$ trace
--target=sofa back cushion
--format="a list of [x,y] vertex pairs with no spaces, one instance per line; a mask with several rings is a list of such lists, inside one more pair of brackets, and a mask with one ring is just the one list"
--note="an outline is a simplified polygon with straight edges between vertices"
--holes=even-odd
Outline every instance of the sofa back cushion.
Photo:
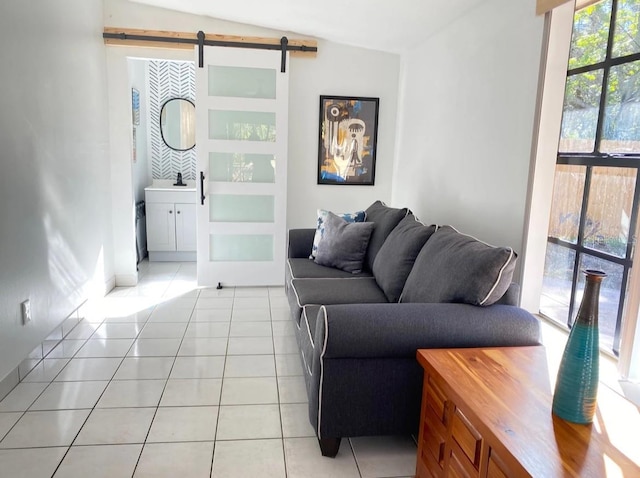
[[366,221],[375,223],[375,228],[370,239],[369,245],[366,257],[366,264],[369,270],[373,271],[373,265],[376,257],[380,249],[390,233],[407,214],[408,212],[407,208],[398,209],[386,206],[383,202],[378,200],[365,210],[366,217]]
[[407,214],[391,232],[375,257],[372,270],[378,286],[383,290],[389,302],[398,302],[408,276],[419,253],[427,241],[436,230],[436,225],[426,226],[417,220],[413,214]]
[[375,227],[374,223],[363,222],[359,223],[350,223],[334,214],[329,212],[324,220],[325,228],[323,237],[319,244],[314,261],[320,265],[334,267],[354,274],[362,272],[363,263],[371,235]]
[[400,302],[421,302],[428,303],[451,302],[487,306],[499,300],[509,288],[515,266],[517,256],[511,248],[491,246],[472,237],[460,233],[450,226],[443,226],[438,229],[427,242],[419,254],[404,287]]

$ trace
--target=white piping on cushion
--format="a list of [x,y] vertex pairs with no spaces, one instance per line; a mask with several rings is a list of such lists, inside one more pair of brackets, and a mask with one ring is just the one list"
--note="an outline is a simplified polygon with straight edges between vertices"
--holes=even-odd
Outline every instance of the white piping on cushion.
[[322,349],[320,353],[320,376],[319,380],[318,401],[318,413],[317,430],[318,438],[322,438],[320,435],[321,425],[322,395],[323,386],[324,364],[324,357],[326,350],[328,339],[328,319],[325,305],[319,309],[323,311],[324,329],[324,336],[323,340]]
[[303,363],[306,369],[311,377],[313,376],[312,372],[308,365],[303,352],[301,351],[300,355],[301,355]]
[[300,300],[295,286],[292,279],[291,286],[291,287],[296,298],[296,301],[301,310],[304,307],[300,304]]
[[300,281],[301,280],[325,280],[344,279],[348,280],[363,279],[374,279],[376,278],[372,276],[368,276],[356,275],[358,276],[350,277],[315,277],[297,278],[296,280]]
[[[480,303],[481,306],[484,305],[494,291],[497,286],[500,282],[503,273],[508,264],[510,263],[513,258],[515,253],[511,247],[508,247],[509,251],[509,256],[507,260],[503,265],[500,270],[496,280],[486,296]],[[492,248],[497,249],[498,247],[481,240],[473,236],[459,232],[454,226],[449,225],[454,231],[460,234],[473,239],[479,242]]]
[[306,305],[305,308],[303,310],[303,317],[305,321],[306,327],[310,342],[313,348],[315,349],[315,344],[311,334],[310,331],[309,323],[306,311]]
[[290,276],[292,280],[296,278],[294,275],[291,265],[291,264],[290,260],[287,260],[287,265],[289,269],[290,275]]
[[[296,302],[300,309],[304,310],[304,306],[311,305],[320,306],[323,304],[315,304],[311,303],[302,305],[298,295],[295,287],[292,280],[291,287],[296,298]],[[366,279],[375,280],[375,277],[347,277],[343,279]],[[295,279],[298,281],[311,280],[318,280],[315,278],[303,278],[299,279]],[[336,278],[318,278],[325,280],[331,280]]]
[[[461,232],[451,225],[447,225],[445,226],[449,227],[459,234],[473,239],[481,243],[493,248],[498,248],[501,246],[496,246],[479,239],[474,236],[467,234]],[[508,248],[513,252],[512,248]]]
[[492,287],[486,296],[480,303],[480,305],[484,305],[486,301],[487,301],[494,291],[499,283],[500,283],[503,272],[505,269],[510,263],[514,255],[514,251],[510,248],[509,247],[510,253],[510,254],[507,260],[503,265],[500,270],[496,280]]
[[[378,201],[385,207],[392,209],[396,209],[389,206],[383,201],[381,200]],[[410,214],[413,214],[409,208],[403,208],[406,209],[405,217]],[[365,222],[366,220],[366,210],[365,212]],[[396,208],[399,209],[404,209],[402,208]]]

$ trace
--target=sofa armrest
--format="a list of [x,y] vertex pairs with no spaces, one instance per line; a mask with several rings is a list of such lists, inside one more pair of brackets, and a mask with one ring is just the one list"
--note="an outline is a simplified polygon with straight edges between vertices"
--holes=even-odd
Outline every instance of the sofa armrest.
[[302,229],[290,229],[288,232],[288,258],[309,258],[311,253],[316,229],[314,228],[306,228]]
[[540,341],[540,325],[538,319],[522,308],[506,305],[495,305],[484,307],[463,304],[439,303],[395,303],[391,304],[356,304],[323,306],[318,313],[314,338],[321,344],[318,348],[324,359],[347,358],[415,357],[416,350],[422,348],[458,348],[538,345]]

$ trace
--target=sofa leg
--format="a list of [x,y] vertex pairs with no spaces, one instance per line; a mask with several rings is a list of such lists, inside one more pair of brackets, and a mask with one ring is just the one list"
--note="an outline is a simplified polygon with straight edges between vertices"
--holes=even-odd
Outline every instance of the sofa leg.
[[320,438],[318,439],[321,450],[322,456],[333,458],[337,455],[341,442],[341,438]]

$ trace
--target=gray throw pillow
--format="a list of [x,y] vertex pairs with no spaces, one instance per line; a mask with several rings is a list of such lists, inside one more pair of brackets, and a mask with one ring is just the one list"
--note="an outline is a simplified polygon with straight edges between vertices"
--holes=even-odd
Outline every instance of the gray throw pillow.
[[324,235],[318,246],[314,261],[320,265],[333,267],[356,274],[362,271],[363,263],[371,235],[376,225],[368,222],[360,223],[350,223],[330,212],[329,212],[324,222],[325,226]]
[[368,207],[365,212],[366,216],[366,221],[375,223],[376,225],[371,237],[366,258],[366,262],[369,270],[373,271],[373,265],[377,254],[390,233],[407,214],[409,209],[405,208],[399,209],[386,206],[383,202],[378,200]]
[[420,251],[436,229],[435,225],[427,226],[418,221],[412,213],[403,218],[400,222],[391,232],[380,249],[373,264],[373,274],[378,285],[383,291],[390,302],[398,302],[408,276]]
[[[329,211],[321,209],[317,209],[317,224],[311,254],[309,258],[314,259],[319,244],[324,234],[324,221],[326,216]],[[348,222],[364,222],[366,218],[364,211],[358,211],[353,213],[333,213],[335,214]]]
[[511,282],[517,256],[511,248],[490,246],[472,237],[460,233],[450,226],[443,226],[438,229],[427,242],[417,257],[413,268],[404,286],[400,302],[421,302],[428,303],[451,302],[487,306],[499,300],[507,290]]

